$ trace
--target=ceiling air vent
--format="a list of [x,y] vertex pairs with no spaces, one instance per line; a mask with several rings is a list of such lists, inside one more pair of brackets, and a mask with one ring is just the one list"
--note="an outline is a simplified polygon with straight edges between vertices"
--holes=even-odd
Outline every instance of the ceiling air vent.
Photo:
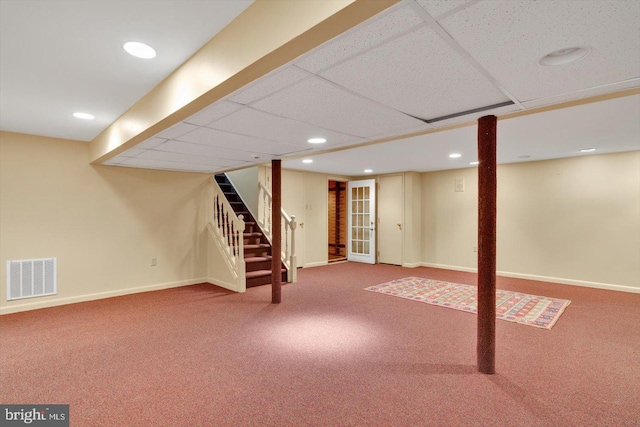
[[43,296],[57,294],[57,288],[56,278],[57,270],[57,263],[56,258],[46,258],[44,259],[20,260],[11,260],[7,261],[7,300],[11,300]]
[[463,116],[476,113],[490,110],[511,105],[515,105],[513,101],[504,102],[487,106],[469,110],[444,116],[439,117],[431,119],[426,119],[416,118],[426,123],[431,124],[441,121]]

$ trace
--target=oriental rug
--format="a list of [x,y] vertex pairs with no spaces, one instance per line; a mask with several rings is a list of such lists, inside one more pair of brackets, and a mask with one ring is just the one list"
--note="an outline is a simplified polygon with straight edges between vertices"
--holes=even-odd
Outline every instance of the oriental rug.
[[[477,313],[477,287],[473,286],[415,277],[409,277],[365,288],[365,290],[399,297],[444,307],[473,313]],[[565,309],[570,304],[570,300],[550,298],[503,290],[496,290],[496,318],[545,329],[551,329]]]

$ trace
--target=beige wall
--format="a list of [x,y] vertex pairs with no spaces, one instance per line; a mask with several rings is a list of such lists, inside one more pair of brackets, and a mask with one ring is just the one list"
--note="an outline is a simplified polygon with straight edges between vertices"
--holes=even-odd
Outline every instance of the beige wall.
[[[508,275],[623,290],[640,291],[640,151],[506,165],[498,166],[498,270]],[[423,223],[422,237],[423,263],[465,269],[475,269],[477,254],[472,251],[477,244],[477,169],[463,169],[422,174],[422,195]],[[465,178],[466,192],[454,192],[454,178]]]
[[225,173],[251,213],[257,218],[258,210],[258,199],[259,189],[258,185],[259,173],[259,166]]
[[404,235],[403,266],[412,267],[418,266],[421,262],[422,256],[421,252],[422,220],[422,179],[421,174],[414,172],[408,172],[404,174]]
[[[207,175],[89,165],[88,143],[0,132],[0,262],[1,266],[0,309],[2,313],[84,300],[201,281],[207,277],[207,241],[206,228],[208,207],[206,195],[210,184]],[[58,294],[53,296],[6,301],[6,260],[58,257]],[[157,258],[157,266],[151,267],[151,258]]]

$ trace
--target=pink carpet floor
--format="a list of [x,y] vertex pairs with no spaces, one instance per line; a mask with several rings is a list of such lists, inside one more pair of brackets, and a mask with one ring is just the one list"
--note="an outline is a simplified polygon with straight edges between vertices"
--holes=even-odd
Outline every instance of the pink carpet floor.
[[500,278],[497,285],[502,289],[571,300],[572,304],[552,330],[529,328],[510,322],[497,322],[497,375],[489,376],[476,372],[476,317],[464,312],[396,298],[383,298],[362,288],[410,275],[475,285],[474,274],[422,268],[408,269],[392,266],[346,263],[300,270],[298,283],[284,286],[281,305],[270,305],[270,286],[252,288],[242,295],[204,284],[14,314],[0,317],[0,403],[70,403],[71,426],[636,426],[640,424],[640,295],[513,279]]

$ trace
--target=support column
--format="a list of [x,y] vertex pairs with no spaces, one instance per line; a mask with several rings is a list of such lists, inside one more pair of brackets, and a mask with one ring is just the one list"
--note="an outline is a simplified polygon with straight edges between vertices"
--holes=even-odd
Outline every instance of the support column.
[[281,302],[281,267],[282,263],[281,246],[282,231],[281,228],[282,221],[281,208],[282,195],[281,190],[281,159],[274,159],[272,162],[272,208],[271,223],[272,237],[272,263],[271,267],[272,273],[272,303],[276,304]]
[[478,173],[478,264],[477,283],[478,289],[477,342],[477,361],[478,371],[485,374],[495,374],[495,332],[496,310],[496,248],[497,184],[496,137],[497,119],[495,115],[481,117],[478,121],[478,158],[479,162]]

